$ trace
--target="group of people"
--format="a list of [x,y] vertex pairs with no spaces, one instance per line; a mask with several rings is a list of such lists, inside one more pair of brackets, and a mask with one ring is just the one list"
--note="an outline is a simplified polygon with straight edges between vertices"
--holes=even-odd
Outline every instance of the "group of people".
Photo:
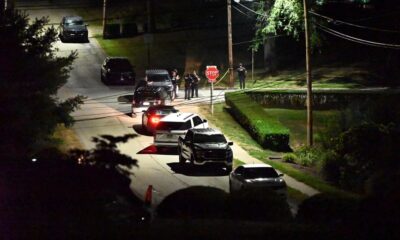
[[[184,99],[190,100],[191,98],[198,97],[198,89],[199,83],[201,79],[200,78],[197,74],[195,70],[191,73],[185,74],[184,77],[184,92],[185,94]],[[178,73],[177,69],[175,69],[171,71],[171,78],[174,89],[174,93],[177,98],[177,94],[180,77]]]
[[[200,78],[197,74],[195,70],[191,73],[188,73],[184,75],[184,93],[185,91],[184,99],[190,100],[191,98],[198,97],[198,89],[199,83],[201,79]],[[245,67],[244,67],[242,63],[240,63],[238,68],[236,69],[238,76],[240,85],[240,89],[245,89],[245,83],[247,71]],[[180,81],[180,77],[177,69],[175,69],[171,71],[171,78],[174,90],[173,91],[176,98],[177,96],[178,88]]]

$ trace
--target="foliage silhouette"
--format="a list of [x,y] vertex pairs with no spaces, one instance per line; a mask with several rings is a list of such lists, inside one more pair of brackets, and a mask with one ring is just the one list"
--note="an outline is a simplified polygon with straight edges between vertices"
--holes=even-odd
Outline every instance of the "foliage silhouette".
[[48,27],[49,19],[44,17],[35,19],[30,22],[27,14],[13,9],[7,9],[0,21],[0,89],[2,93],[0,97],[2,104],[0,111],[0,131],[2,135],[0,142],[0,153],[2,159],[19,158],[30,156],[51,142],[51,137],[57,125],[62,124],[69,126],[73,123],[73,118],[69,115],[84,101],[82,96],[74,97],[61,102],[55,95],[59,89],[67,82],[73,61],[77,56],[76,52],[72,52],[66,56],[56,56],[58,49],[53,47],[58,38],[56,28]]

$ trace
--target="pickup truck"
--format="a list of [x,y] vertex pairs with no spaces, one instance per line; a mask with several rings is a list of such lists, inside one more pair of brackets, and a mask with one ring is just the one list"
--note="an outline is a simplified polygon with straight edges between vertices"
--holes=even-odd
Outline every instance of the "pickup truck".
[[231,147],[233,144],[232,142],[228,142],[222,133],[214,129],[210,128],[205,128],[203,129],[189,129],[186,134],[184,138],[180,137],[178,139],[178,146],[179,162],[182,166],[188,161],[194,165],[199,165],[212,164],[221,165],[225,166],[226,169],[229,173],[232,169],[232,165],[233,155]]

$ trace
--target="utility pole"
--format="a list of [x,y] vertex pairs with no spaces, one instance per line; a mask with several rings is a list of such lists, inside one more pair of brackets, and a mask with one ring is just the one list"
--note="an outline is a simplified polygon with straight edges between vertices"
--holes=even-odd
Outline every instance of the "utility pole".
[[228,53],[229,71],[229,87],[232,88],[234,87],[234,81],[233,62],[233,54],[232,35],[232,26],[231,7],[231,0],[227,0],[227,8],[228,34]]
[[0,0],[0,20],[2,20],[4,15],[5,15],[6,1],[7,0]]
[[150,33],[154,32],[155,30],[155,23],[153,13],[153,4],[152,0],[147,0],[147,32]]
[[311,70],[312,72],[310,60],[311,62],[310,55],[310,37],[309,30],[308,13],[307,0],[303,0],[304,10],[304,16],[305,36],[306,58],[306,72],[307,80],[306,78],[307,84],[307,98],[306,102],[307,108],[307,145],[312,147],[313,143],[313,114],[312,107],[313,103],[312,98],[313,100],[312,87],[312,75]]
[[107,38],[106,26],[107,22],[107,0],[103,0],[103,17],[102,21],[103,27],[103,39],[106,38]]

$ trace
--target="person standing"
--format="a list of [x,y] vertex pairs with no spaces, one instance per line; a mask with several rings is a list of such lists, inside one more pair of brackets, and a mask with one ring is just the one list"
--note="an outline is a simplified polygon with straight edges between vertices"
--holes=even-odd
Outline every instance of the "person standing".
[[175,69],[171,71],[171,79],[173,86],[173,92],[174,96],[173,97],[174,99],[178,97],[178,88],[180,77],[178,73],[178,71],[179,70]]
[[190,100],[191,94],[192,80],[192,76],[191,78],[190,74],[186,74],[184,78],[185,82],[185,99],[186,99]]
[[245,89],[245,83],[246,75],[247,71],[245,67],[243,67],[242,63],[239,63],[239,67],[237,69],[238,76],[240,85],[240,89]]
[[190,74],[190,76],[192,79],[191,92],[191,96],[192,98],[196,97],[197,99],[198,95],[198,86],[200,81],[200,77],[197,74],[195,70],[194,70],[192,74]]

